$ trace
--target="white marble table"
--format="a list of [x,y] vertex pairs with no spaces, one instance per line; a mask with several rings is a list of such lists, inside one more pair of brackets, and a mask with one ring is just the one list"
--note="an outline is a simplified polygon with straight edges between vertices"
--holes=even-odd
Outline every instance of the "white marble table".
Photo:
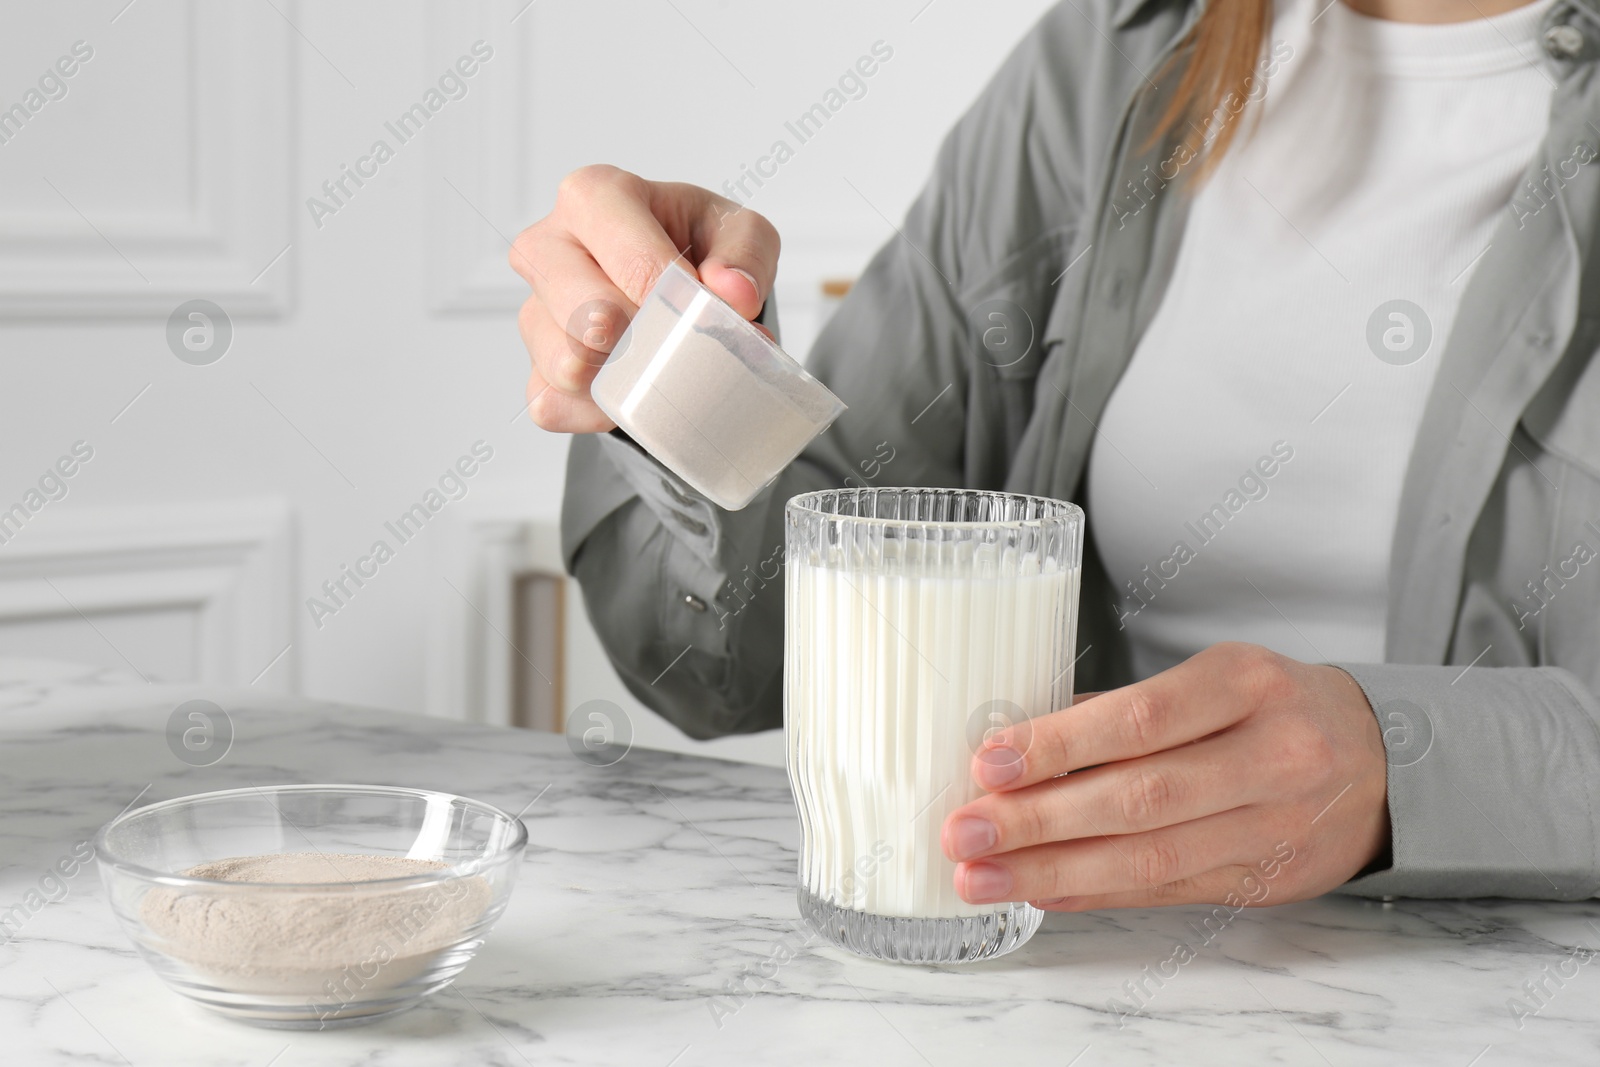
[[[0,668],[0,911],[23,899],[49,866],[127,804],[246,784],[325,781],[393,783],[450,790],[525,812],[531,842],[509,911],[458,983],[412,1012],[364,1027],[318,1033],[260,1030],[214,1017],[169,992],[139,960],[114,923],[92,868],[69,882],[65,897],[40,909],[0,951],[0,1065],[130,1064],[136,1067],[290,1067],[357,1064],[483,1067],[558,1064],[692,1067],[703,1064],[1041,1065],[1164,1064],[1600,1064],[1600,964],[1576,963],[1573,949],[1600,947],[1600,903],[1368,902],[1338,898],[1243,913],[1204,946],[1194,932],[1206,908],[1053,916],[1029,945],[1002,960],[970,967],[904,967],[868,962],[805,940],[792,894],[796,824],[781,771],[637,749],[610,769],[578,762],[562,739],[365,709],[130,684],[107,672]],[[199,695],[227,710],[236,734],[226,757],[208,767],[189,766],[169,751],[165,729],[173,708]],[[1198,956],[1160,984],[1148,977],[1182,938]],[[1144,981],[1143,1012],[1119,1017],[1112,1000],[1132,1006],[1126,984]],[[1518,1022],[1510,999],[1539,1010]]]

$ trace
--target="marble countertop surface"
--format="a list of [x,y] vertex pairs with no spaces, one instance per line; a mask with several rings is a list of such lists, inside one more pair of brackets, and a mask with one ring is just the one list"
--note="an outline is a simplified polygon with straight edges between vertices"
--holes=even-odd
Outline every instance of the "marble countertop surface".
[[[369,782],[445,789],[522,812],[531,840],[510,906],[479,955],[453,986],[412,1011],[367,1026],[322,1032],[265,1031],[213,1016],[169,991],[140,960],[113,920],[95,871],[86,868],[19,926],[0,928],[0,1063],[17,1067],[106,1064],[158,1067],[299,1067],[313,1065],[512,1067],[553,1064],[683,1067],[714,1064],[1030,1065],[1187,1064],[1437,1065],[1600,1064],[1600,971],[1588,949],[1600,947],[1600,903],[1321,900],[1244,912],[1203,941],[1204,907],[1049,916],[1031,943],[999,961],[964,967],[902,966],[866,961],[807,939],[793,894],[797,824],[781,770],[636,749],[610,768],[580,762],[561,737],[254,694],[144,685],[109,672],[0,663],[0,912],[24,900],[54,863],[128,805],[216,789],[296,782]],[[179,703],[200,697],[223,709],[233,735],[225,756],[206,767],[179,758],[168,744],[168,722]],[[1182,941],[1195,955],[1180,967],[1164,967]]]

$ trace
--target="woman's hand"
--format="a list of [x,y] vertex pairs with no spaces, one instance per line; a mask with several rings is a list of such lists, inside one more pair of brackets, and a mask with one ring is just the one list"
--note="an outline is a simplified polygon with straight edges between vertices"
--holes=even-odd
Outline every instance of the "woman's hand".
[[533,365],[526,393],[529,415],[544,429],[574,433],[607,431],[614,425],[590,398],[589,385],[664,267],[680,256],[704,284],[748,319],[758,315],[773,285],[779,253],[779,234],[765,218],[705,189],[686,184],[652,182],[612,166],[594,165],[572,172],[562,181],[553,213],[523,231],[512,245],[509,262],[533,289],[519,316],[519,328]]
[[1317,896],[1342,884],[1384,852],[1389,842],[1384,746],[1378,721],[1356,681],[1337,667],[1302,664],[1255,645],[1216,645],[1154,677],[996,732],[985,739],[972,764],[976,783],[993,792],[954,811],[944,824],[943,852],[957,863],[955,888],[971,904],[1025,900],[1059,911],[1201,903],[1277,904]]

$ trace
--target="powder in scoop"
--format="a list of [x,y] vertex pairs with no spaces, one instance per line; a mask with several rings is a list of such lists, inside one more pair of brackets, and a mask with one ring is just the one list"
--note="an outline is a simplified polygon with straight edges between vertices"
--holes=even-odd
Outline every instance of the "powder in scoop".
[[230,882],[310,884],[307,888],[244,887],[225,889],[155,887],[141,904],[141,917],[169,954],[186,962],[225,990],[305,999],[308,1018],[338,1016],[347,1004],[358,1014],[358,1004],[423,974],[433,956],[468,937],[490,901],[490,886],[481,876],[423,886],[359,890],[317,890],[314,886],[423,875],[448,869],[446,863],[395,856],[351,854],[284,853],[227,858],[200,864],[181,872],[184,876]]
[[590,389],[594,399],[635,441],[705,496],[724,508],[741,509],[834,418],[836,399],[816,380],[779,370],[772,354],[747,352],[747,357],[764,365],[764,374],[745,363],[735,351],[752,347],[729,329],[689,327],[659,298],[651,296],[635,317],[623,344],[602,369]]

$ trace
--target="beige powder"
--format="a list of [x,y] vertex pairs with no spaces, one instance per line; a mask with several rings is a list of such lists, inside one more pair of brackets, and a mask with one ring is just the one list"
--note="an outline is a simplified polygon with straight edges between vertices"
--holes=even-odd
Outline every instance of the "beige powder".
[[[764,484],[784,468],[818,432],[817,422],[830,422],[832,396],[818,383],[793,383],[787,392],[762,379],[727,346],[737,342],[732,335],[686,329],[668,313],[647,303],[631,326],[627,349],[604,368],[592,386],[593,399],[638,443],[697,490],[724,508],[741,509]],[[652,364],[651,357],[664,347],[672,353],[664,362]]]
[[[145,895],[140,912],[146,925],[161,940],[166,951],[200,971],[221,988],[236,992],[305,998],[309,1017],[343,1014],[339,1007],[373,997],[421,974],[435,955],[464,938],[490,902],[490,885],[479,876],[423,887],[361,892],[261,889],[155,888]],[[285,853],[228,858],[198,865],[181,872],[185,876],[229,882],[336,884],[420,875],[447,869],[446,863],[393,856],[347,854]]]

